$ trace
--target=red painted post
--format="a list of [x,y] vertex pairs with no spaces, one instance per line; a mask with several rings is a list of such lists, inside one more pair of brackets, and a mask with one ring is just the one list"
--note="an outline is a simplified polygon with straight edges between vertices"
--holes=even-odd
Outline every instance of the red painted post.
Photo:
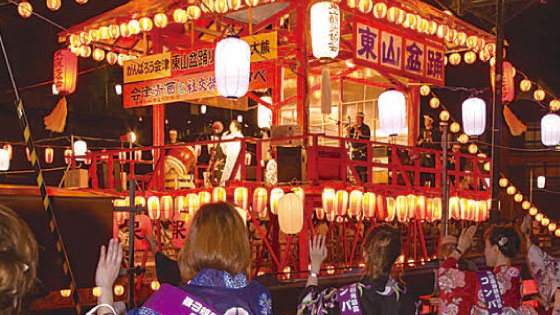
[[296,55],[297,63],[296,71],[297,75],[297,124],[303,126],[303,134],[307,136],[309,123],[308,114],[308,105],[309,101],[308,94],[308,74],[309,70],[308,59],[308,47],[307,43],[308,33],[308,24],[307,11],[309,0],[300,0],[296,9],[297,15],[297,20],[296,24],[298,28],[296,35],[296,43],[297,51]]
[[[165,124],[165,113],[164,104],[156,104],[152,106],[153,145],[155,147],[163,146],[165,141],[165,136],[164,132]],[[151,32],[152,38],[152,53],[155,54],[163,52],[163,44],[160,30],[156,28]],[[154,168],[154,175],[156,178],[156,188],[162,190],[165,184],[164,180],[164,170],[161,168]],[[155,165],[157,164],[160,158],[164,158],[164,151],[159,149],[155,149],[153,159]]]

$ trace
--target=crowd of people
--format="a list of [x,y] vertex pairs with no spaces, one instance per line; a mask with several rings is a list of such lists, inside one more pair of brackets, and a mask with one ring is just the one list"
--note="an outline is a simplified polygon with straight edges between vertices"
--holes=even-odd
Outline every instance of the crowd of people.
[[[237,211],[226,202],[203,205],[190,222],[186,243],[179,253],[177,262],[156,253],[158,277],[169,279],[141,306],[127,310],[123,302],[114,302],[112,289],[121,269],[124,247],[115,239],[110,240],[107,246],[102,245],[94,282],[101,292],[97,305],[89,314],[273,314],[271,294],[266,287],[249,278],[251,258],[246,225]],[[485,267],[479,269],[473,264],[465,263],[463,256],[473,244],[477,230],[476,226],[465,228],[458,237],[448,236],[441,240],[442,263],[437,269],[437,293],[431,301],[437,305],[437,314],[537,314],[537,310],[522,304],[522,267],[513,265],[513,259],[517,257],[522,246],[522,239],[514,227],[491,225],[483,234]],[[393,226],[382,224],[374,227],[365,235],[362,250],[364,267],[362,280],[339,288],[319,288],[319,276],[323,261],[327,258],[326,237],[320,234],[315,235],[310,242],[310,269],[306,285],[297,302],[297,314],[420,314],[422,307],[419,297],[402,282],[393,268],[401,252],[401,232]],[[23,314],[29,303],[27,298],[37,281],[38,247],[30,228],[13,210],[0,206],[0,314]],[[538,286],[541,308],[547,314],[560,314],[560,258],[551,257],[531,241],[529,229],[530,219],[526,217],[520,229],[526,240],[527,258],[529,269]]]

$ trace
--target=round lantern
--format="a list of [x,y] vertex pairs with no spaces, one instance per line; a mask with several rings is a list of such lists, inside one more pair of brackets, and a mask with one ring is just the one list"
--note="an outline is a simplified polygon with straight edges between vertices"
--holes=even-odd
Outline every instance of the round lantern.
[[531,81],[527,79],[523,79],[520,83],[520,90],[524,92],[528,92],[531,88],[532,87],[532,83]]
[[78,140],[73,143],[73,147],[74,155],[80,157],[75,160],[82,161],[86,158],[85,157],[86,153],[87,155],[87,144],[86,142],[82,140]]
[[507,187],[506,191],[508,195],[514,195],[516,192],[517,191],[515,187],[511,185],[508,187]]
[[380,94],[378,98],[378,106],[381,132],[390,136],[395,136],[405,131],[407,125],[406,114],[406,100],[404,95],[402,92],[395,90],[387,90]]
[[459,135],[458,139],[457,139],[459,143],[464,144],[466,144],[469,140],[469,139],[468,135],[467,135],[463,133],[464,134]]
[[[466,43],[467,37],[466,33],[462,32],[458,32],[456,36],[455,43],[458,46],[464,46]],[[475,56],[476,58],[476,55]]]
[[118,55],[115,53],[111,51],[106,54],[106,59],[109,64],[114,65],[118,60]]
[[32,5],[28,2],[27,1],[23,1],[19,3],[18,6],[17,10],[19,15],[24,18],[28,18],[32,15],[33,11],[33,9]]
[[198,195],[199,201],[199,207],[200,207],[211,202],[212,198],[212,194],[209,192],[205,191],[201,191]]
[[268,193],[266,189],[261,187],[254,189],[253,197],[252,206],[253,211],[259,215],[259,217],[263,217],[266,216],[267,203]]
[[186,212],[190,215],[194,215],[195,213],[199,208],[199,198],[197,194],[191,193],[186,196]]
[[45,156],[45,161],[47,164],[51,164],[53,162],[54,158],[54,151],[52,147],[47,147],[44,152]]
[[468,147],[468,152],[471,154],[476,154],[478,151],[478,147],[475,143],[471,143]]
[[336,193],[334,200],[334,209],[336,213],[338,216],[342,216],[346,215],[347,211],[348,203],[348,192],[344,190],[338,190]]
[[147,209],[148,215],[152,220],[156,220],[160,218],[161,217],[160,204],[159,198],[155,196],[152,196],[148,198],[147,203]]
[[409,219],[408,201],[406,196],[398,196],[395,201],[396,207],[396,213],[398,222],[403,223],[408,221]]
[[449,43],[453,44],[456,40],[457,35],[457,31],[454,29],[449,29],[446,36],[445,35],[445,40]]
[[153,27],[153,23],[151,18],[147,17],[144,17],[139,20],[139,25],[142,31],[147,32],[151,31]]
[[130,31],[131,35],[134,35],[139,34],[142,29],[141,28],[139,21],[135,19],[132,20],[128,22],[128,30]]
[[543,217],[542,221],[541,219],[541,224],[546,227],[550,223],[550,219],[546,217]]
[[46,5],[50,11],[56,11],[60,9],[61,5],[61,0],[46,0]]
[[534,99],[538,101],[543,101],[545,99],[546,95],[545,91],[540,88],[539,88],[535,90],[533,94]]
[[522,205],[522,209],[525,210],[529,210],[531,206],[531,203],[529,201],[525,200],[526,201],[523,201]]
[[406,28],[414,28],[417,22],[416,20],[416,16],[415,15],[411,13],[407,13],[405,16],[405,19],[402,25]]
[[322,206],[326,213],[330,213],[334,212],[334,201],[336,193],[334,189],[330,188],[324,188],[322,195]]
[[428,96],[430,94],[431,90],[429,86],[427,85],[422,85],[420,88],[420,94],[423,96]]
[[353,190],[350,194],[349,199],[349,207],[348,211],[350,217],[359,217],[362,215],[363,207],[363,194],[361,191],[357,190]]
[[372,218],[375,216],[376,204],[376,195],[371,192],[367,192],[363,194],[363,212],[364,216],[368,218]]
[[447,122],[450,118],[450,113],[446,110],[442,110],[439,115],[439,117],[440,121],[445,122]]
[[284,192],[283,189],[279,188],[273,188],[270,194],[270,212],[275,215],[278,214],[278,201],[284,196]]
[[323,220],[325,217],[325,212],[323,208],[317,208],[315,209],[316,217],[319,220]]
[[560,100],[556,99],[554,99],[549,102],[549,109],[552,111],[558,111],[560,108]]
[[541,137],[542,143],[546,146],[557,146],[560,142],[560,116],[556,114],[547,114],[542,118],[541,123]]
[[545,188],[546,181],[546,177],[542,175],[541,175],[537,177],[537,186],[540,190],[541,189]]
[[482,50],[480,51],[478,56],[481,61],[485,62],[489,61],[491,57],[486,51]]
[[423,18],[419,16],[417,16],[416,28],[418,32],[423,33],[427,33],[428,30],[429,24],[428,20]]
[[453,122],[450,126],[449,130],[453,133],[455,133],[459,132],[461,127],[460,127],[459,123],[455,122]]
[[437,33],[437,37],[442,39],[446,37],[448,32],[449,32],[449,27],[447,25],[443,24],[442,24],[438,26]]
[[91,56],[92,50],[90,46],[86,45],[82,45],[79,50],[79,53],[80,57],[85,58],[89,58]]
[[212,0],[201,0],[200,2],[200,6],[203,12],[207,13],[210,12],[214,12],[214,1]]
[[93,59],[98,62],[104,60],[105,56],[105,51],[103,49],[99,48],[95,48],[93,52]]
[[55,52],[53,60],[53,76],[54,84],[56,89],[60,95],[66,95],[70,94],[74,92],[76,88],[77,78],[78,63],[77,56],[68,49],[62,49]]
[[402,24],[404,21],[406,16],[406,12],[397,7],[392,7],[388,10],[387,15],[387,19],[391,22],[397,24]]
[[119,32],[121,37],[128,37],[132,35],[132,33],[131,31],[128,23],[121,23],[119,27]]
[[373,14],[376,18],[380,19],[385,18],[385,17],[387,13],[387,5],[383,2],[378,2],[374,5],[373,10]]
[[507,187],[509,182],[507,178],[502,178],[504,177],[500,178],[499,182],[499,186],[503,188]]
[[419,196],[415,196],[414,217],[415,219],[420,220],[425,220],[427,216],[426,207],[427,201],[425,196],[421,195]]
[[462,105],[462,115],[464,132],[470,136],[477,136],[481,135],[484,131],[486,126],[486,106],[485,102],[481,99],[476,97],[472,97],[464,101]]
[[237,187],[234,191],[234,204],[238,207],[244,209],[248,209],[248,189],[244,187]]
[[280,229],[283,233],[288,234],[296,234],[300,232],[303,226],[303,204],[301,198],[294,193],[288,193],[279,199],[278,204],[278,221]]
[[218,13],[226,13],[228,10],[228,4],[226,0],[216,0],[214,6],[215,11]]
[[187,8],[187,14],[189,19],[195,20],[199,19],[201,15],[201,11],[200,7],[196,6],[197,5],[192,5]]
[[173,219],[175,214],[174,207],[174,202],[172,197],[167,195],[161,198],[160,203],[160,218],[163,220],[169,220]]
[[452,65],[458,65],[461,61],[461,55],[458,53],[452,53],[449,57],[449,63]]
[[469,64],[473,64],[476,60],[477,58],[476,53],[473,52],[473,51],[469,51],[464,54],[464,59],[465,63]]
[[10,164],[10,159],[9,152],[6,150],[2,148],[1,150],[0,148],[0,171],[5,171],[9,170]]
[[224,187],[215,187],[212,192],[212,201],[213,203],[222,202],[226,202],[227,196],[227,195],[226,191]]
[[548,226],[548,230],[551,232],[554,232],[555,231],[557,227],[556,223],[550,223]]
[[159,13],[155,15],[153,20],[156,27],[160,28],[164,28],[166,27],[168,23],[168,19],[165,13]]
[[340,11],[338,5],[331,1],[320,1],[312,5],[310,11],[312,46],[313,55],[319,59],[326,58],[331,59],[337,57],[339,50],[340,28]]
[[173,14],[174,21],[177,23],[181,23],[182,24],[186,23],[188,18],[187,13],[184,9],[179,8],[175,10]]
[[217,43],[215,51],[215,72],[217,89],[219,94],[224,97],[231,98],[238,98],[244,96],[248,90],[250,75],[250,57],[251,53],[249,45],[247,42],[237,37],[230,36]]
[[372,0],[359,0],[358,3],[357,7],[361,12],[365,14],[369,13],[372,9],[373,8],[373,4]]
[[429,103],[431,108],[436,109],[440,106],[440,101],[437,97],[433,97],[431,98]]
[[108,40],[110,37],[109,27],[107,26],[103,26],[98,29],[99,39],[104,40]]
[[523,195],[520,193],[516,193],[514,196],[514,201],[518,203],[522,202],[523,200]]
[[532,216],[536,215],[538,213],[538,209],[535,207],[531,207],[529,210],[529,214]]

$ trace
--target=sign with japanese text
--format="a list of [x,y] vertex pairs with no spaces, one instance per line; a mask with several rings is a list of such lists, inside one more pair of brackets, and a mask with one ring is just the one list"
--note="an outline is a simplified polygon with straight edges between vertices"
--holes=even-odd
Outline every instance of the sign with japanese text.
[[213,69],[214,65],[214,55],[215,45],[206,45],[204,46],[198,47],[190,49],[171,52],[171,74],[173,75],[206,71]]
[[[157,104],[196,100],[206,98],[218,96],[214,71],[207,71],[201,73],[179,74],[168,78],[125,84],[123,90],[123,102],[125,108],[130,108]],[[265,62],[251,64],[251,69],[249,90],[253,90],[269,88],[274,84],[274,65]]]
[[169,52],[160,54],[147,56],[136,59],[126,60],[123,65],[124,83],[136,82],[169,77],[171,74],[171,54]]
[[270,60],[277,58],[277,32],[271,32],[269,33],[259,34],[246,37],[242,37],[249,45],[251,49],[251,62]]
[[423,82],[438,85],[444,85],[444,64],[445,50],[443,44],[437,42],[430,38],[422,38],[417,34],[403,30],[394,29],[374,21],[356,21],[354,25],[354,62],[360,65],[391,73]]

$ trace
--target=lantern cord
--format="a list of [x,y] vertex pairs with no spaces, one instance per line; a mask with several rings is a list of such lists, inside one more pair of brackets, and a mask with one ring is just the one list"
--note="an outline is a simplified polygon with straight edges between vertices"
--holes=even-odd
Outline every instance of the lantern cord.
[[534,191],[541,191],[547,193],[555,194],[559,194],[560,196],[560,191],[555,191],[544,189],[540,189],[536,188],[538,189],[534,189]]
[[[67,31],[68,29],[53,21],[33,11],[32,10],[32,15],[36,16],[41,19],[50,24],[62,30]],[[8,0],[9,3],[14,5],[17,7],[19,3],[13,0]]]
[[[0,174],[8,174],[6,175],[13,174],[21,174],[32,173],[35,171],[33,170],[20,170],[18,171],[4,171],[0,172]],[[64,170],[68,167],[56,167],[58,168],[42,169],[43,172],[54,171]]]
[[14,93],[16,97],[16,102],[20,102],[20,97],[11,67],[11,66],[8,59],[7,54],[2,36],[0,34],[0,44],[4,58],[6,64]]

